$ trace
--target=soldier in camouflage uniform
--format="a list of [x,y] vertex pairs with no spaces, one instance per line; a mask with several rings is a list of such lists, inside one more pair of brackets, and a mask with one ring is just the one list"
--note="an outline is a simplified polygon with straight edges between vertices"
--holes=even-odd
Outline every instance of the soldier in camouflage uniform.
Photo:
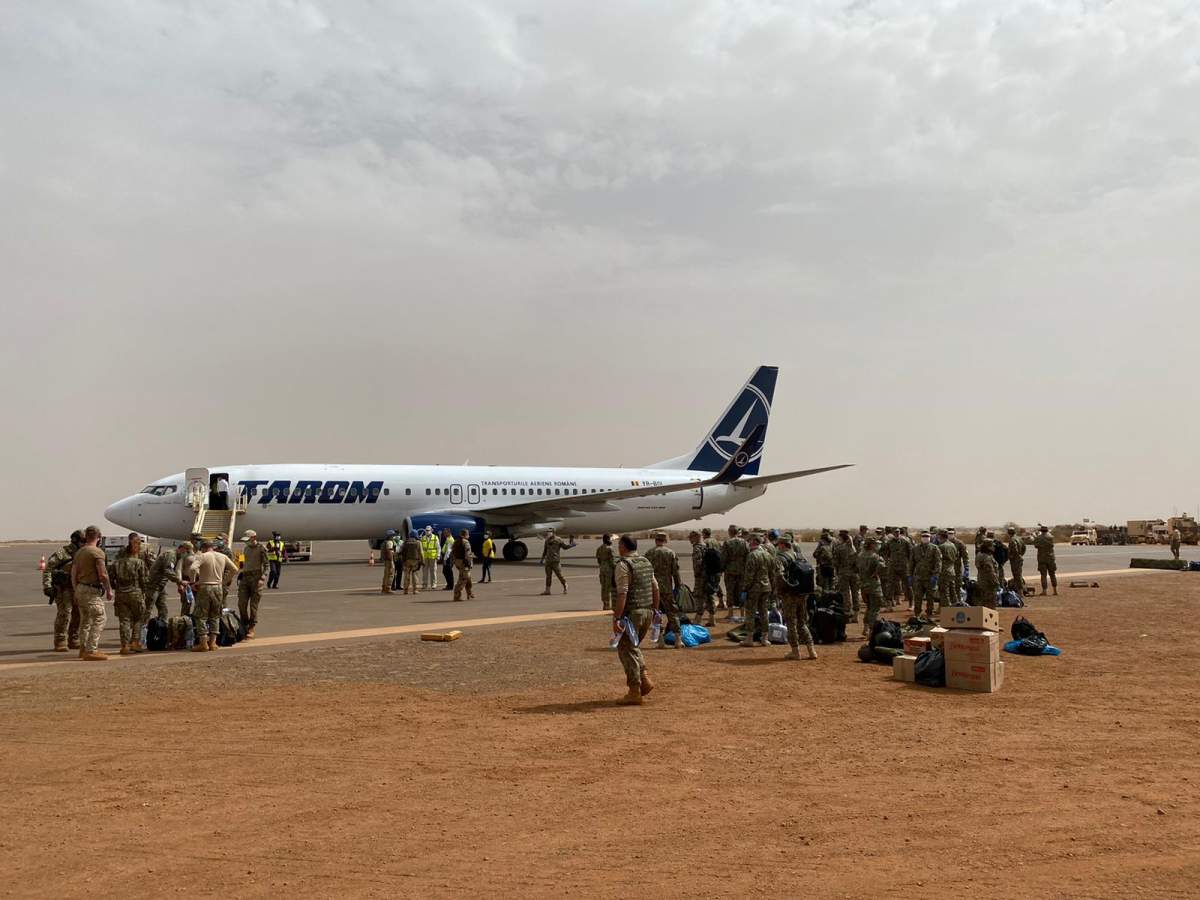
[[663,532],[657,532],[654,536],[656,546],[647,551],[644,558],[651,563],[659,589],[660,607],[666,618],[666,627],[660,630],[658,648],[666,649],[665,639],[667,631],[671,631],[677,636],[673,647],[677,650],[685,648],[681,636],[681,624],[676,599],[676,591],[681,584],[680,570],[677,555],[666,545],[667,535]]
[[1012,576],[1010,582],[1010,587],[1018,596],[1023,597],[1025,586],[1023,576],[1023,557],[1026,551],[1025,544],[1017,534],[1015,527],[1011,527],[1007,529],[1008,535],[1008,560]]
[[396,557],[395,531],[390,529],[386,533],[384,541],[381,546],[381,560],[383,564],[383,576],[381,588],[381,594],[392,594],[396,574],[395,555]]
[[565,594],[568,590],[566,581],[561,568],[560,552],[564,549],[571,549],[577,544],[572,540],[569,544],[556,536],[554,529],[549,529],[547,533],[543,548],[542,561],[545,572],[545,589],[541,595],[549,595],[553,576],[557,576]]
[[612,603],[612,594],[614,587],[614,577],[615,555],[612,545],[612,537],[611,533],[605,533],[602,538],[602,542],[595,552],[598,565],[602,605],[602,610],[610,610]]
[[743,601],[745,570],[750,549],[746,540],[742,538],[737,527],[730,525],[728,531],[729,537],[720,548],[727,601],[730,611],[727,620],[732,618],[732,609],[745,606]]
[[801,658],[799,648],[801,641],[806,645],[808,659],[816,659],[817,657],[811,632],[808,626],[808,595],[790,586],[784,576],[790,563],[797,560],[804,561],[804,556],[799,547],[795,545],[789,535],[779,539],[776,560],[777,568],[775,580],[777,594],[781,602],[783,617],[787,630],[790,652],[786,658],[797,660]]
[[1043,525],[1039,529],[1039,533],[1034,539],[1033,543],[1037,553],[1037,562],[1041,583],[1041,595],[1046,596],[1048,578],[1053,587],[1054,596],[1058,594],[1057,587],[1055,550],[1053,537],[1049,534],[1049,528]]
[[[899,571],[899,585],[908,607],[912,607],[914,603],[912,568],[915,545],[909,534],[906,526],[900,526],[896,532],[901,562],[901,567]],[[889,554],[889,566],[895,554],[895,552]],[[898,599],[894,592],[893,597],[893,603]]]
[[856,555],[861,552],[866,540],[871,536],[867,525],[860,525],[857,534],[852,539],[853,547]]
[[938,549],[941,556],[941,572],[939,580],[940,608],[944,608],[956,605],[959,599],[959,580],[961,576],[961,559],[955,542],[951,540],[947,529],[939,529],[939,536]]
[[[404,594],[410,594],[415,595],[419,593],[418,583],[423,564],[423,552],[419,537],[415,530],[411,530],[401,546],[399,552],[399,562],[402,569],[402,586]],[[468,599],[474,599],[473,588],[468,571],[466,575]],[[456,580],[456,588],[454,599],[460,599],[461,589],[458,578],[465,577],[460,573]],[[456,569],[460,569],[457,558],[455,564]],[[468,541],[468,551],[470,546]],[[469,570],[469,565],[465,568]]]
[[947,529],[948,539],[957,551],[959,563],[954,573],[953,596],[956,603],[960,597],[963,586],[964,578],[969,577],[970,567],[969,563],[970,555],[964,542],[959,539],[954,529]]
[[993,553],[994,549],[993,539],[985,538],[976,555],[977,579],[975,605],[996,608],[996,592],[1000,589],[1001,583],[998,567]]
[[816,571],[816,583],[821,592],[830,592],[834,590],[835,574],[832,541],[830,533],[823,529],[814,552],[814,563]]
[[699,532],[693,531],[688,535],[692,546],[692,562],[694,582],[693,592],[699,607],[699,613],[707,616],[706,627],[715,627],[715,606],[713,585],[720,576],[708,574],[705,565],[705,546],[701,541],[701,536]]
[[[727,603],[725,594],[723,590],[721,574],[711,574],[713,594],[716,600],[716,608],[723,609],[730,608],[733,604]],[[722,550],[722,543],[713,537],[711,529],[706,527],[701,529],[702,543],[705,548],[713,548],[720,554]]]
[[74,556],[83,542],[83,532],[78,530],[70,534],[70,542],[54,552],[47,560],[43,573],[43,593],[54,602],[56,609],[53,650],[59,652],[78,648],[79,611],[74,599],[74,590],[71,584],[70,572]]
[[130,534],[126,548],[120,551],[109,567],[109,576],[114,592],[114,611],[118,617],[121,649],[119,654],[125,656],[140,652],[144,649],[141,643],[141,629],[145,616],[145,604],[144,593],[148,583],[149,573],[141,553],[141,537],[136,534]]
[[[455,586],[453,596],[454,601],[461,601],[462,590],[466,590],[468,600],[475,599],[471,575],[471,570],[474,559],[467,529],[462,529],[451,550],[451,556],[456,572]],[[416,594],[417,572],[420,567],[420,546],[414,531],[410,537],[413,552],[411,562],[408,558],[404,560],[406,579],[406,594],[410,565],[413,594]],[[402,554],[406,551],[402,548]]]
[[[660,600],[658,586],[651,563],[637,553],[637,541],[628,535],[621,535],[618,544],[619,558],[615,567],[616,586],[613,607],[612,633],[622,632],[617,651],[627,682],[627,694],[619,702],[626,705],[642,705],[645,696],[653,690],[654,685],[648,675],[640,646],[659,607]],[[637,642],[632,641],[622,626],[621,619],[627,617],[637,637]]]
[[241,625],[244,630],[244,639],[254,640],[263,588],[270,570],[268,554],[266,546],[258,541],[256,531],[249,530],[244,533],[243,563],[238,575],[238,602]]
[[178,587],[182,584],[179,572],[179,559],[177,550],[167,547],[155,559],[149,570],[145,599],[146,612],[143,625],[147,624],[153,612],[157,612],[157,617],[164,621],[168,619],[168,607],[166,599],[166,583],[172,582]]
[[745,612],[745,626],[746,632],[741,645],[745,647],[753,646],[755,631],[760,632],[760,644],[768,647],[768,608],[777,572],[775,555],[768,551],[760,535],[752,534],[749,542],[750,552],[746,559],[742,588],[746,591]]
[[885,568],[882,578],[883,608],[890,610],[895,604],[895,594],[890,557],[894,546],[897,540],[897,532],[889,525],[884,531],[883,539],[878,545],[878,555],[884,560]]
[[858,557],[857,564],[859,580],[865,610],[862,634],[865,637],[869,635],[882,607],[883,599],[881,580],[886,570],[886,564],[877,552],[878,542],[875,538],[868,538],[864,543],[864,548]]
[[923,606],[926,619],[933,619],[942,566],[942,555],[940,549],[932,543],[932,536],[927,532],[922,532],[919,544],[914,548],[912,565],[913,569],[914,615],[921,617]]
[[843,611],[847,617],[847,621],[852,623],[857,622],[860,608],[860,595],[857,572],[857,560],[858,552],[848,530],[840,530],[838,542],[833,545],[832,554],[835,573],[837,590],[842,596]]
[[84,542],[77,550],[71,565],[71,580],[75,593],[75,603],[79,610],[80,618],[79,632],[80,658],[89,661],[105,661],[109,657],[98,648],[106,618],[104,602],[113,598],[104,553],[98,546],[101,535],[100,528],[89,525],[83,532]]

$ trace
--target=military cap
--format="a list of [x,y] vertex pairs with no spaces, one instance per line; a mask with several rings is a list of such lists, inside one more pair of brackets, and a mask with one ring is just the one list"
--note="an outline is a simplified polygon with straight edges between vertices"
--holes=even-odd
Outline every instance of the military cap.
[[194,549],[193,545],[189,541],[184,541],[179,545],[178,549],[180,550],[193,551]]
[[656,531],[653,536],[656,541],[667,541],[667,534],[662,531]]
[[707,527],[704,527],[701,532],[704,537],[711,537],[711,529]]
[[939,536],[944,536],[948,537],[949,533],[947,529],[943,528],[939,528],[938,531]]
[[242,535],[241,540],[246,541],[252,538],[257,538],[257,533],[253,530],[248,530]]
[[689,531],[689,538],[698,538],[701,536],[699,532],[695,530]]
[[1011,535],[1016,533],[1016,528],[1014,527],[1008,527],[1007,529],[1007,533]]
[[878,547],[878,540],[873,537],[868,537],[864,542],[864,547]]
[[926,531],[922,531],[920,535],[922,537],[929,537],[931,536],[931,532],[927,530]]
[[785,535],[781,535],[775,543],[785,545],[791,548],[792,544],[792,541],[789,537]]
[[840,529],[838,533],[839,533],[839,536],[849,536],[850,533],[848,529]]

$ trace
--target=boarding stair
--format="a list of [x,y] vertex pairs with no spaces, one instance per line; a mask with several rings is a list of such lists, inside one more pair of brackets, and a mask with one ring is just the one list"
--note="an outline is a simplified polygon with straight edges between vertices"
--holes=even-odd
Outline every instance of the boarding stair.
[[215,509],[210,507],[206,470],[189,470],[187,478],[188,482],[186,501],[187,505],[195,510],[192,532],[193,537],[198,535],[201,540],[210,540],[223,539],[227,545],[233,546],[237,516],[246,511],[247,499],[244,494],[236,493],[230,497],[231,509]]

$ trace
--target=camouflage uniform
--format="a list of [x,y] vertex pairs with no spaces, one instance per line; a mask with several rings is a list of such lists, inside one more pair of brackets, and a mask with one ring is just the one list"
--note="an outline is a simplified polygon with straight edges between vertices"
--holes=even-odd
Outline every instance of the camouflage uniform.
[[81,583],[74,588],[75,604],[79,611],[80,617],[79,640],[81,654],[91,654],[97,651],[101,635],[107,620],[104,603],[105,597],[104,589]]
[[764,646],[768,643],[768,609],[776,575],[777,567],[775,556],[761,544],[747,555],[743,580],[743,586],[746,593],[745,610],[745,623],[746,633],[742,643],[749,647],[753,642],[755,631],[761,631],[761,641]]
[[[461,601],[463,591],[466,591],[468,599],[474,599],[471,571],[474,559],[473,552],[468,539],[460,537],[451,548],[451,556],[456,572],[456,576],[453,597],[454,601]],[[420,545],[415,539],[410,539],[417,554],[415,561],[404,560],[406,585],[410,576],[414,595],[416,592],[417,573],[420,561]]]
[[813,561],[816,569],[816,582],[819,589],[823,592],[833,591],[835,580],[834,575],[835,567],[833,549],[825,535],[823,534],[814,551]]
[[665,635],[668,630],[676,634],[675,649],[682,649],[684,645],[681,636],[681,626],[675,591],[681,583],[679,564],[676,553],[665,545],[656,545],[645,553],[644,558],[651,563],[659,590],[660,608],[666,618],[666,628],[660,631],[660,644],[665,647]]
[[1009,536],[1008,549],[1008,558],[1011,574],[1010,587],[1020,596],[1024,596],[1023,561],[1023,556],[1026,550],[1024,542],[1015,533]]
[[893,589],[898,585],[908,606],[912,607],[914,600],[912,581],[912,570],[914,543],[904,531],[899,531],[895,537],[895,543],[889,553],[889,568],[893,575],[893,588],[892,599],[893,605],[898,598],[898,593]]
[[1171,533],[1169,547],[1173,557],[1176,561],[1180,559],[1182,540],[1182,535],[1180,529],[1176,528]]
[[942,557],[941,564],[941,574],[939,580],[940,606],[944,608],[956,605],[960,597],[958,584],[961,578],[961,561],[956,544],[947,537],[937,546]]
[[965,543],[958,539],[954,532],[949,532],[948,539],[957,551],[959,561],[954,573],[953,586],[954,603],[958,601],[963,587],[964,573],[969,573],[969,562],[970,556]]
[[544,593],[549,594],[552,582],[552,576],[556,576],[563,588],[563,592],[567,593],[567,585],[561,567],[560,554],[562,549],[570,549],[570,544],[553,534],[549,534],[543,547],[543,562],[545,573],[545,588]]
[[694,587],[693,592],[699,605],[699,612],[708,616],[708,625],[713,625],[715,616],[714,583],[719,577],[715,575],[710,576],[707,572],[704,561],[706,546],[696,534],[692,542],[692,560]]
[[381,593],[387,594],[392,593],[396,574],[395,560],[396,550],[396,545],[393,539],[388,537],[381,546],[381,559],[384,567]]
[[259,605],[262,597],[262,587],[270,568],[267,550],[265,544],[258,542],[253,544],[247,543],[244,548],[244,562],[238,577],[238,592],[239,614],[242,626],[249,635],[257,626]]
[[110,582],[114,592],[114,611],[118,618],[121,645],[123,650],[129,647],[140,647],[142,622],[145,618],[145,603],[144,594],[148,581],[148,569],[141,555],[133,555],[125,547],[108,567]]
[[[710,575],[710,585],[719,608],[729,608],[737,604],[728,598],[722,587],[722,573]],[[723,543],[709,535],[703,537],[703,545],[706,550],[710,548],[716,550],[724,561],[723,548]],[[722,571],[724,568],[724,562],[722,562]]]
[[727,601],[729,607],[738,607],[745,606],[741,595],[745,589],[744,582],[749,552],[747,541],[739,535],[726,540],[720,547]]
[[942,556],[938,547],[931,543],[926,543],[922,538],[922,542],[915,547],[913,553],[913,570],[914,614],[920,616],[924,605],[926,617],[933,619],[942,565]]
[[616,555],[612,545],[603,543],[596,549],[596,559],[598,563],[602,609],[611,610],[615,574],[614,569]]
[[1001,583],[997,564],[992,552],[991,541],[986,539],[976,555],[977,579],[975,605],[984,606],[992,608],[996,608],[996,593],[1000,588]]
[[1046,592],[1047,586],[1047,578],[1053,586],[1054,591],[1057,595],[1056,561],[1053,537],[1047,532],[1041,532],[1034,539],[1033,544],[1037,551],[1037,561],[1043,596]]
[[815,656],[812,634],[808,626],[808,595],[791,589],[782,576],[789,563],[794,560],[804,561],[804,556],[793,544],[793,549],[780,551],[777,556],[776,591],[781,601],[783,618],[787,629],[789,645],[797,657],[801,641],[807,647],[811,656]]
[[857,560],[857,569],[864,607],[863,633],[868,635],[881,610],[883,599],[881,580],[886,571],[886,563],[875,550],[864,547]]
[[860,592],[857,571],[857,559],[858,553],[852,540],[840,540],[831,548],[836,577],[836,587],[842,598],[843,610],[849,622],[856,622],[859,616],[860,604]]
[[166,548],[155,560],[149,571],[145,599],[146,614],[143,625],[150,619],[152,610],[156,611],[159,619],[167,620],[168,616],[168,607],[166,599],[166,583],[171,582],[178,585],[182,582],[178,574],[179,560],[176,549]]
[[70,648],[74,649],[78,647],[78,638],[80,618],[79,609],[75,602],[75,592],[71,585],[70,574],[72,563],[79,544],[69,543],[53,553],[47,560],[43,575],[43,593],[54,601],[56,608],[54,627],[54,649]]
[[[418,585],[418,577],[423,565],[423,553],[421,544],[418,538],[410,535],[402,544],[399,552],[400,562],[402,569],[402,587],[405,594],[415,595],[419,592]],[[466,589],[469,597],[473,597],[472,583],[468,572]],[[459,581],[456,581],[455,599],[459,599],[461,592]],[[471,553],[469,542],[467,542],[468,555]],[[455,568],[460,569],[456,561]]]
[[646,680],[646,666],[640,647],[653,618],[653,594],[655,579],[652,565],[643,557],[635,553],[629,556],[618,559],[616,563],[618,586],[623,582],[626,589],[623,613],[631,622],[640,644],[634,647],[627,634],[623,634],[617,648],[618,657],[624,671],[630,692],[643,692],[643,685]]

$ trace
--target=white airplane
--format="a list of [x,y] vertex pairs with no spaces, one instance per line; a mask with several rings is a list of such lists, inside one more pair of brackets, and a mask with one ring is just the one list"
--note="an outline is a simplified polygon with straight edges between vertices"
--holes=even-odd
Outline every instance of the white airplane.
[[136,494],[118,501],[105,510],[106,519],[120,527],[161,538],[188,539],[221,481],[230,484],[229,504],[236,508],[237,530],[254,529],[261,535],[277,531],[291,540],[367,539],[376,548],[389,528],[404,534],[427,526],[467,529],[477,546],[485,530],[504,540],[503,557],[511,561],[525,560],[529,551],[520,538],[542,535],[551,528],[566,536],[654,529],[724,512],[764,494],[769,484],[846,467],[841,465],[758,476],[778,368],[760,365],[693,452],[641,468],[589,468],[404,465],[264,464],[193,469],[157,480]]

